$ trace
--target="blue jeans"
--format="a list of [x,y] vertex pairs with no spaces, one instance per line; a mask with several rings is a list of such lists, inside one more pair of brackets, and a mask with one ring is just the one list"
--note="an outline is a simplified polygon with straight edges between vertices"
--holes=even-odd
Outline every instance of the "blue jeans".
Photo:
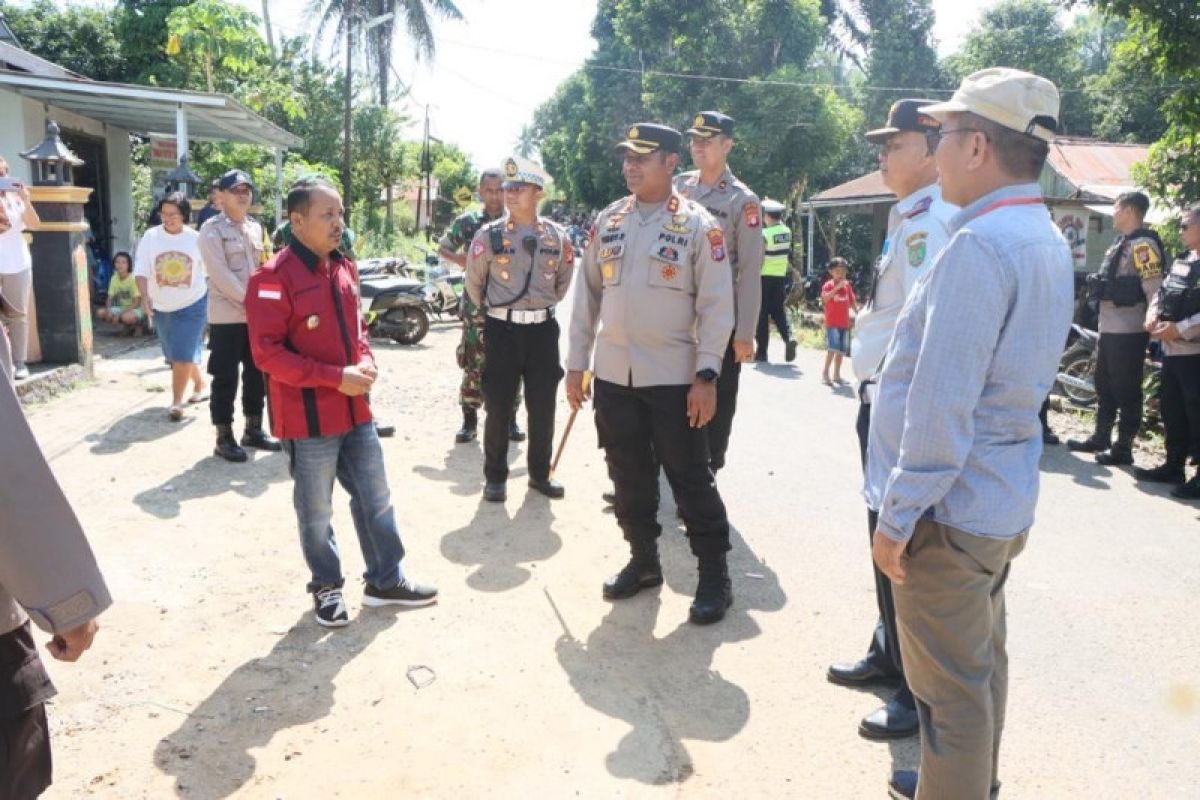
[[337,545],[331,524],[334,477],[350,495],[350,509],[366,566],[364,578],[369,585],[382,589],[393,588],[403,580],[401,566],[404,550],[396,524],[384,467],[382,450],[373,422],[367,422],[342,435],[283,441],[289,457],[289,471],[294,480],[293,500],[298,520],[302,550],[312,576],[307,588],[310,593],[326,586],[340,587],[344,584]]

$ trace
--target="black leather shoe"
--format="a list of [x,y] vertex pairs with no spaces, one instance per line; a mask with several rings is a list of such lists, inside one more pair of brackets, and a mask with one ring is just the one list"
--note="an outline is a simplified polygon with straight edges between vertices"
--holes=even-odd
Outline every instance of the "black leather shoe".
[[827,678],[831,683],[851,687],[882,686],[895,686],[899,680],[898,676],[892,675],[883,671],[866,659],[850,664],[839,663],[829,666],[827,673]]
[[615,491],[611,491],[602,493],[602,499],[606,504],[611,505],[615,505],[616,501],[616,496]]
[[894,800],[910,800],[916,796],[918,772],[909,770],[895,771],[889,783],[889,796]]
[[620,572],[605,581],[603,588],[603,597],[607,600],[617,600],[632,597],[645,588],[657,587],[663,583],[662,569],[657,556],[634,556]]
[[502,482],[497,483],[487,482],[483,490],[483,495],[484,499],[490,502],[502,502],[506,500],[506,483]]
[[477,411],[473,408],[469,408],[463,407],[463,424],[459,431],[455,434],[455,442],[459,444],[464,443],[468,443],[476,439],[478,422]]
[[381,438],[389,438],[395,436],[396,429],[395,425],[377,422],[376,420],[375,425],[377,436]]
[[1153,468],[1134,468],[1134,475],[1137,480],[1142,481],[1163,483],[1182,484],[1185,480],[1184,467],[1171,464],[1163,464]]
[[1170,492],[1171,496],[1178,499],[1182,499],[1191,500],[1200,499],[1200,473],[1190,480]]
[[230,425],[217,425],[217,436],[213,454],[231,462],[241,463],[248,461],[248,454],[238,443],[235,439]]
[[758,351],[755,356],[755,362],[760,363],[767,363],[768,359],[767,355],[765,351]]
[[698,583],[694,600],[689,609],[689,619],[693,624],[702,625],[712,624],[723,619],[733,600],[732,591],[725,554],[718,556],[705,557],[700,559]]
[[565,489],[562,484],[552,479],[546,479],[540,480],[531,478],[529,481],[529,487],[552,499],[559,499],[565,496]]
[[789,363],[793,362],[795,360],[797,351],[797,342],[794,340],[789,340],[786,344],[785,357],[785,361]]
[[1051,431],[1047,429],[1043,430],[1042,440],[1044,445],[1053,446],[1058,446],[1061,442],[1060,437],[1059,437]]
[[1080,452],[1097,453],[1105,451],[1109,449],[1110,443],[1100,441],[1090,437],[1086,439],[1069,439],[1067,442],[1068,449],[1074,452]]
[[509,432],[509,439],[513,442],[521,442],[525,441],[527,437],[525,432],[521,429],[515,419],[510,423]]
[[882,741],[906,738],[919,734],[919,724],[917,712],[899,703],[894,698],[880,708],[863,718],[859,727],[859,734],[868,740]]
[[1097,463],[1108,466],[1124,466],[1133,464],[1133,458],[1131,448],[1117,444],[1113,446],[1108,452],[1097,453],[1095,457]]

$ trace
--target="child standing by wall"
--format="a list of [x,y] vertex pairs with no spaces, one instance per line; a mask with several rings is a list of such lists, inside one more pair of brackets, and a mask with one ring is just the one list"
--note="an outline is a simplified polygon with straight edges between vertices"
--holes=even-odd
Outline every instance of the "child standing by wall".
[[[849,332],[852,313],[857,310],[857,302],[853,288],[848,280],[849,264],[844,258],[835,258],[830,261],[828,270],[831,278],[823,285],[821,296],[824,309],[824,320],[826,335],[827,349],[822,378],[822,382],[827,385],[847,383],[841,378],[840,372],[844,356],[850,355]],[[832,362],[834,368],[832,382],[828,371]]]

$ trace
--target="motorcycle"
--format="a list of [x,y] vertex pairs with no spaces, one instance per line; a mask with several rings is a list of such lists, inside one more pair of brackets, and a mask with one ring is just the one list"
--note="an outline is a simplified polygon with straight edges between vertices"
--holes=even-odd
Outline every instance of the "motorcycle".
[[371,263],[365,275],[360,272],[360,303],[370,336],[390,338],[400,344],[411,345],[420,342],[428,332],[430,311],[426,293],[426,283],[403,274],[406,263],[401,259],[383,259],[381,264]]
[[1073,324],[1067,340],[1067,346],[1060,360],[1059,370],[1056,376],[1055,391],[1077,406],[1088,407],[1096,403],[1095,375],[1097,347],[1099,336],[1097,332],[1078,324]]

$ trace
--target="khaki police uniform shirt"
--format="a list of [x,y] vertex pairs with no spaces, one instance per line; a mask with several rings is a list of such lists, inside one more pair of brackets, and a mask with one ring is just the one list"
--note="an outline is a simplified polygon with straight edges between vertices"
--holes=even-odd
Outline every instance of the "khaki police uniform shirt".
[[201,228],[198,243],[209,281],[208,319],[211,324],[233,324],[246,322],[244,299],[249,278],[269,257],[262,225],[249,216],[239,223],[234,222],[222,213],[208,220]]
[[589,245],[580,264],[570,327],[568,369],[582,371],[593,365],[596,378],[624,386],[690,385],[700,369],[720,370],[734,322],[733,275],[720,224],[702,207],[674,192],[666,201],[645,213],[632,195],[611,205],[599,214]]
[[[50,469],[30,429],[11,383],[0,375],[0,437],[5,455],[0,461],[0,507],[3,511],[3,521],[0,525],[0,635],[10,632],[24,623],[27,613],[41,629],[54,634],[69,631],[97,616],[112,603],[110,594],[77,518]],[[8,349],[8,339],[0,327],[0,348]]]
[[872,277],[874,289],[868,306],[857,315],[853,329],[852,368],[859,382],[875,378],[880,370],[900,314],[911,291],[919,279],[929,272],[936,258],[949,242],[951,220],[959,208],[942,200],[940,186],[931,184],[899,200],[889,212],[888,231],[881,256],[877,259]]
[[1115,276],[1139,275],[1147,301],[1136,305],[1119,307],[1110,301],[1102,300],[1099,306],[1098,327],[1099,333],[1116,334],[1145,333],[1144,325],[1149,299],[1154,297],[1162,283],[1164,262],[1163,255],[1156,241],[1147,235],[1129,239],[1119,239],[1110,247],[1102,261],[1101,270],[1106,269],[1115,247],[1122,249]]
[[[507,216],[483,226],[474,236],[467,257],[465,284],[470,300],[478,307],[530,310],[546,309],[555,305],[564,297],[570,285],[575,262],[573,245],[562,227],[540,216],[533,225],[518,225]],[[501,230],[501,251],[493,252],[491,230]],[[532,256],[523,243],[529,237],[536,239],[536,248]],[[529,290],[514,303],[525,286],[528,277]]]
[[759,197],[727,169],[714,185],[700,184],[699,170],[683,173],[675,177],[675,188],[681,195],[703,206],[722,227],[729,260],[732,265],[735,288],[735,323],[734,340],[748,342],[754,339],[761,303],[761,272],[765,249],[765,242],[762,236],[762,213]]

